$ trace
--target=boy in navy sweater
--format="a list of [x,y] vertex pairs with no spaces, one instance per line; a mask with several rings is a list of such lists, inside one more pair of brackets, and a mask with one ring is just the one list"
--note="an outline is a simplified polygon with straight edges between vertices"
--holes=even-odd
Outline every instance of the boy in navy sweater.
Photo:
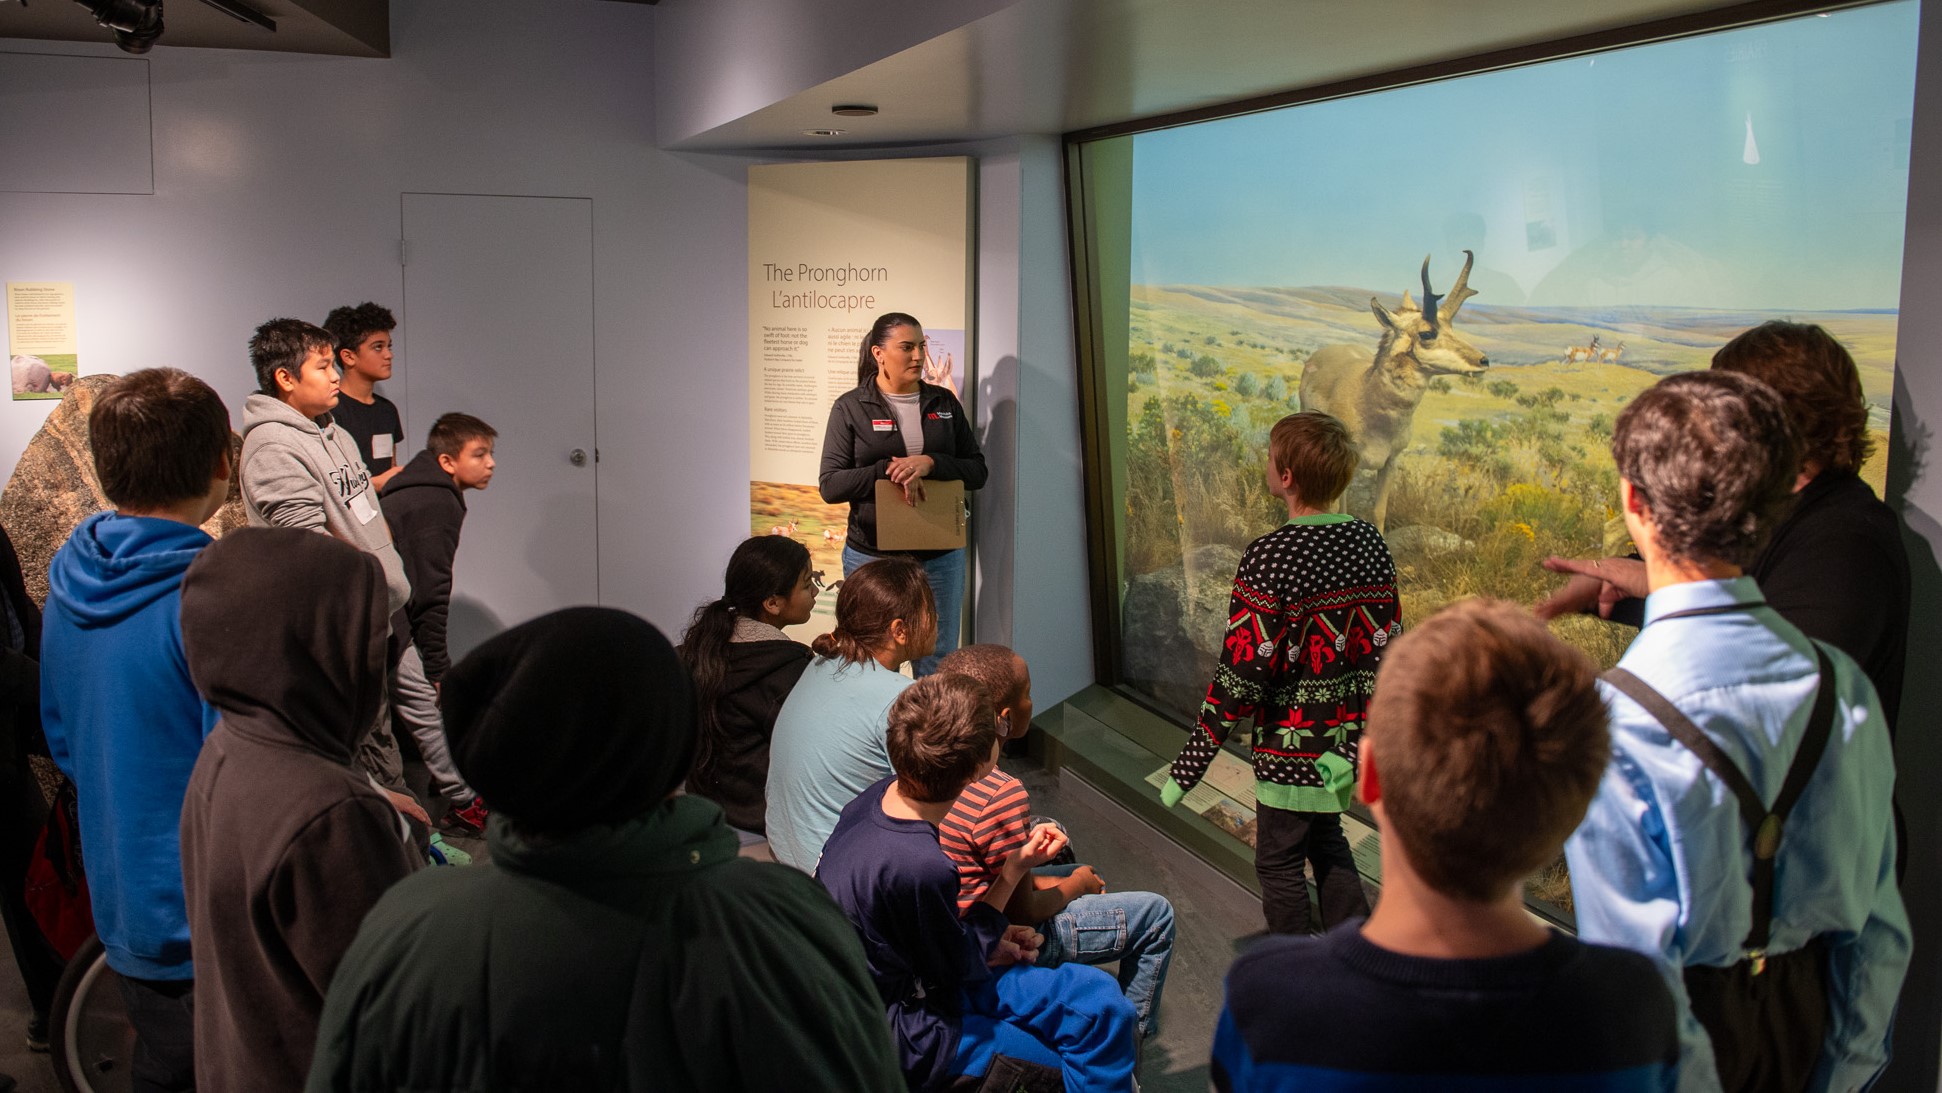
[[989,1076],[1000,1057],[1060,1073],[1067,1093],[1127,1093],[1136,1054],[1135,1014],[1111,976],[1078,963],[1043,969],[1032,965],[1042,940],[1033,927],[1009,925],[1001,909],[1028,870],[1047,863],[1066,843],[1054,824],[1037,825],[984,896],[960,917],[958,870],[939,845],[937,826],[950,812],[961,791],[994,769],[1000,739],[994,706],[981,685],[963,675],[939,674],[921,679],[903,691],[889,709],[887,745],[895,774],[867,789],[844,809],[822,853],[816,875],[860,933],[870,971],[886,1008],[907,1084],[915,1092],[941,1089],[960,1076]]
[[137,1036],[132,1075],[139,1090],[193,1089],[191,998],[193,978],[178,829],[190,774],[215,719],[188,676],[180,624],[180,590],[185,570],[212,538],[198,528],[224,503],[234,474],[228,413],[218,395],[202,381],[175,369],[151,369],[127,375],[98,397],[88,422],[97,480],[115,509],[89,516],[51,561],[42,643],[42,721],[52,758],[75,785],[93,916]]
[[1589,659],[1554,639],[1526,612],[1507,604],[1472,599],[1440,612],[1391,647],[1360,752],[1361,794],[1383,829],[1384,887],[1374,914],[1313,938],[1272,938],[1238,959],[1230,971],[1213,1051],[1213,1085],[1226,1093],[1456,1089],[1517,1093],[1642,1093],[1673,1088],[1679,1052],[1672,998],[1651,962],[1631,952],[1583,943],[1539,925],[1521,904],[1522,879],[1552,860],[1587,810],[1609,755],[1607,716]]

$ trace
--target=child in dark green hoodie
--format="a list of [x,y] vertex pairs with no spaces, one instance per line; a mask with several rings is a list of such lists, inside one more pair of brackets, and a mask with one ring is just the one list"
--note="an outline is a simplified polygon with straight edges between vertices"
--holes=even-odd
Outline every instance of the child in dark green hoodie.
[[186,668],[179,615],[182,575],[212,539],[198,528],[224,503],[233,473],[228,412],[217,394],[200,380],[174,369],[152,369],[127,375],[98,398],[88,419],[93,457],[101,488],[115,508],[82,521],[51,562],[42,637],[41,719],[53,760],[75,784],[95,926],[118,980],[137,1039],[134,1076],[145,1089],[192,1089],[191,1004],[193,977],[177,827],[192,768],[216,716],[200,697]]
[[450,835],[482,836],[488,809],[457,771],[451,760],[438,704],[438,687],[450,663],[446,642],[446,624],[452,587],[454,562],[466,509],[463,491],[488,487],[496,465],[493,453],[496,431],[483,420],[461,413],[446,413],[431,428],[426,448],[396,473],[380,493],[382,508],[413,591],[406,608],[411,641],[394,671],[392,698],[397,712],[408,725],[437,790],[452,804],[439,828]]

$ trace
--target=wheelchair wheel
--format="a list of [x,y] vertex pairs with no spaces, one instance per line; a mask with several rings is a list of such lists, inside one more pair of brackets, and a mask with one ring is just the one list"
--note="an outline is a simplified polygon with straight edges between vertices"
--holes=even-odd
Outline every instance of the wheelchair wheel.
[[49,1017],[50,1058],[63,1093],[127,1093],[132,1087],[133,1028],[128,1021],[116,974],[107,964],[104,949],[98,938],[91,937],[69,961],[56,990]]

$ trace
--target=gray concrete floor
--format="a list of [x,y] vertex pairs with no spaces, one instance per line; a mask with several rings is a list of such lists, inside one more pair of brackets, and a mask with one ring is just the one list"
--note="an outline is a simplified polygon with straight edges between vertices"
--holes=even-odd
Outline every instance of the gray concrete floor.
[[1033,812],[1059,820],[1068,829],[1078,861],[1092,865],[1111,888],[1126,891],[1153,891],[1166,895],[1174,905],[1177,927],[1175,951],[1159,1010],[1159,1033],[1145,1045],[1139,1072],[1143,1093],[1202,1093],[1209,1088],[1208,1062],[1213,1033],[1222,1003],[1224,976],[1238,949],[1264,929],[1258,897],[1152,829],[1072,773],[1051,774],[1025,760],[1006,758],[1001,765],[1023,781],[1033,798]]

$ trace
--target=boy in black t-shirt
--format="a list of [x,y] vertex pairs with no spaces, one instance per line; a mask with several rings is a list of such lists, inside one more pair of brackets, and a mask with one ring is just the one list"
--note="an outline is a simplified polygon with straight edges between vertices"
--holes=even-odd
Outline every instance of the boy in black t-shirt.
[[399,411],[390,400],[374,391],[374,384],[391,378],[393,367],[392,337],[397,322],[389,309],[367,301],[354,307],[339,307],[330,312],[323,326],[336,340],[338,362],[342,370],[338,404],[332,410],[333,421],[356,439],[359,451],[372,478],[371,489],[378,491],[401,469],[396,452],[404,437]]
[[1382,1093],[1460,1088],[1515,1093],[1661,1093],[1675,1085],[1679,1048],[1672,997],[1652,962],[1636,953],[1577,941],[1538,923],[1521,901],[1524,877],[1557,859],[1562,843],[1585,814],[1610,756],[1607,715],[1589,658],[1556,640],[1524,610],[1501,602],[1469,599],[1437,614],[1392,644],[1383,664],[1360,753],[1360,794],[1382,828],[1383,897],[1368,921],[1350,920],[1319,938],[1272,937],[1236,960],[1229,973],[1213,1050],[1211,1084],[1224,1093],[1263,1093],[1328,1088]]

